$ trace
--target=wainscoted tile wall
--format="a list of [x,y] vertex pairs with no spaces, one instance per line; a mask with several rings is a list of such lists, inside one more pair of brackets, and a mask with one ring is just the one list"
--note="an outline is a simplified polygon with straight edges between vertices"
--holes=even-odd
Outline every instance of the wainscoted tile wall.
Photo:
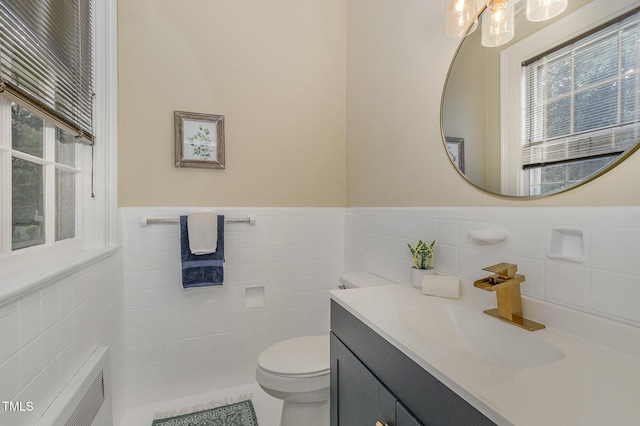
[[219,208],[218,213],[232,218],[256,214],[256,224],[225,224],[225,281],[223,286],[183,290],[181,283],[179,252],[179,226],[175,224],[157,224],[141,227],[139,217],[165,218],[200,210],[195,208],[122,208],[122,220],[125,287],[126,396],[129,407],[253,382],[258,354],[266,347],[278,341],[295,336],[327,333],[329,329],[329,291],[336,288],[339,275],[344,271],[344,208]]
[[[529,296],[638,327],[640,323],[640,270],[635,268],[640,250],[640,207],[540,208],[511,208],[241,208],[220,208],[218,212],[232,218],[255,213],[257,224],[226,224],[226,249],[225,282],[222,287],[182,290],[180,278],[178,224],[140,226],[139,217],[177,217],[196,208],[121,208],[123,237],[125,297],[126,404],[130,407],[253,382],[257,356],[268,345],[288,337],[326,333],[329,328],[329,291],[335,288],[339,275],[344,271],[372,271],[396,281],[408,281],[411,262],[406,242],[437,239],[436,268],[445,273],[461,276],[469,286],[468,291],[476,291],[468,282],[486,275],[482,267],[505,261],[516,263],[527,278],[522,290]],[[585,258],[581,261],[560,260],[547,256],[553,229],[582,232]],[[497,244],[487,244],[469,239],[468,230],[496,229],[508,232],[506,240]]]
[[[23,411],[0,409],[0,425],[20,426],[33,424],[82,365],[97,346],[110,346],[111,379],[114,414],[114,420],[118,425],[124,411],[124,349],[122,252],[118,250],[115,254],[61,279],[55,280],[40,289],[13,302],[0,306],[0,391],[2,401],[9,401],[22,404]],[[33,410],[27,410],[26,402],[33,402]]]
[[[505,261],[517,264],[520,272],[527,277],[522,289],[524,294],[567,307],[635,326],[640,327],[640,207],[597,207],[550,208],[347,208],[345,239],[345,271],[371,271],[398,281],[409,281],[411,259],[407,245],[421,239],[430,242],[437,238],[435,265],[437,270],[471,281],[488,275],[481,268]],[[553,230],[570,230],[572,234],[582,233],[584,254],[584,260],[568,260],[548,257],[551,235]],[[469,230],[506,230],[507,240],[496,244],[488,244],[471,239],[468,235]],[[570,254],[576,249],[573,245],[575,238],[565,242]],[[478,291],[468,283],[470,291]]]

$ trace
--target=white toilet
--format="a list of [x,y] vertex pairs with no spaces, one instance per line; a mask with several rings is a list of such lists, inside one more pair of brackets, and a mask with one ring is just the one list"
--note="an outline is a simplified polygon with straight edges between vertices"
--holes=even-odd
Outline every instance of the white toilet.
[[[320,336],[306,336],[289,339],[270,346],[259,355],[256,373],[256,379],[261,388],[270,395],[284,401],[280,426],[329,426],[330,369],[329,334]],[[395,283],[367,273],[354,273],[341,276],[339,288],[353,288],[391,285]]]

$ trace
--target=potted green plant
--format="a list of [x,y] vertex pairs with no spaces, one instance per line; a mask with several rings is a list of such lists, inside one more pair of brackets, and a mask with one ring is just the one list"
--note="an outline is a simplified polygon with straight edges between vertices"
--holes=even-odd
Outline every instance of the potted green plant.
[[411,274],[411,282],[414,287],[421,288],[424,275],[432,275],[436,273],[432,266],[434,259],[434,248],[436,243],[435,239],[430,245],[420,239],[414,246],[408,243],[407,244],[411,253],[414,266],[412,267]]

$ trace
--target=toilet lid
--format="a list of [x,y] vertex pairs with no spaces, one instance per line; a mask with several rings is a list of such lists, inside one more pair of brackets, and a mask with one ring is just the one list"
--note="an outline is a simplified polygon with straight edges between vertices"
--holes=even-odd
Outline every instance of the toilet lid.
[[328,372],[330,363],[329,344],[329,337],[328,336],[307,336],[290,339],[275,344],[266,349],[259,355],[258,362],[259,366],[264,370],[275,375],[288,376],[317,375]]

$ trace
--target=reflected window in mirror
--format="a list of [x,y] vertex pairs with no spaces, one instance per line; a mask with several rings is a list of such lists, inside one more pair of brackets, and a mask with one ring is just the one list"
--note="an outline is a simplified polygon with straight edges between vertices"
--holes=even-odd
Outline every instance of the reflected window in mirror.
[[[572,0],[563,14],[549,21],[531,22],[526,19],[522,10],[516,10],[516,33],[513,40],[503,46],[488,48],[482,46],[479,31],[467,35],[460,44],[451,65],[443,93],[441,108],[441,126],[444,151],[463,178],[475,187],[488,193],[505,197],[528,198],[566,191],[597,178],[629,157],[640,147],[637,137],[633,136],[634,144],[612,160],[606,151],[603,157],[591,158],[580,163],[559,163],[542,168],[529,165],[524,169],[523,149],[530,136],[525,136],[525,102],[523,98],[522,63],[553,51],[579,37],[583,37],[619,17],[630,13],[639,6],[638,0]],[[572,118],[576,111],[588,111],[596,119],[608,118],[604,107],[592,93],[586,94],[591,86],[598,87],[598,70],[574,67],[574,73],[579,72],[585,95],[568,96],[560,91],[566,87],[551,87],[555,94],[546,98],[547,112],[532,119],[534,124],[557,120],[554,129],[547,131],[542,140],[548,142],[554,132],[556,138],[565,138],[574,132],[588,132],[594,130],[588,126],[579,131]],[[622,65],[617,69],[624,74],[615,81],[615,90],[629,90],[624,96],[617,94],[616,111],[623,123],[636,113],[638,103],[627,102],[640,94],[636,65],[630,66]],[[464,171],[450,153],[446,138],[452,136],[464,138],[465,152]],[[596,65],[614,53],[621,61],[623,56],[631,57],[631,53],[605,52],[602,48],[599,53],[605,53],[604,58],[582,61],[583,65]],[[550,59],[546,59],[547,74],[571,67],[558,58],[555,70]],[[543,155],[536,152],[535,145],[530,144],[529,155]],[[622,134],[615,135],[617,148],[620,148]],[[591,134],[590,141],[593,145],[597,135]],[[617,125],[600,123],[600,127]],[[606,94],[607,90],[601,89],[600,95]],[[578,81],[572,76],[571,84]],[[585,104],[595,98],[595,103]]]
[[524,123],[521,157],[521,178],[523,195],[542,195],[555,192],[567,186],[576,185],[610,164],[621,154],[633,146],[638,136],[639,87],[640,12],[634,12],[562,44],[522,64],[524,112]]
[[590,180],[617,164],[637,148],[640,132],[640,12],[636,1],[622,0],[623,8],[610,2],[594,2],[500,51],[500,194],[522,196],[536,196],[557,193]]

